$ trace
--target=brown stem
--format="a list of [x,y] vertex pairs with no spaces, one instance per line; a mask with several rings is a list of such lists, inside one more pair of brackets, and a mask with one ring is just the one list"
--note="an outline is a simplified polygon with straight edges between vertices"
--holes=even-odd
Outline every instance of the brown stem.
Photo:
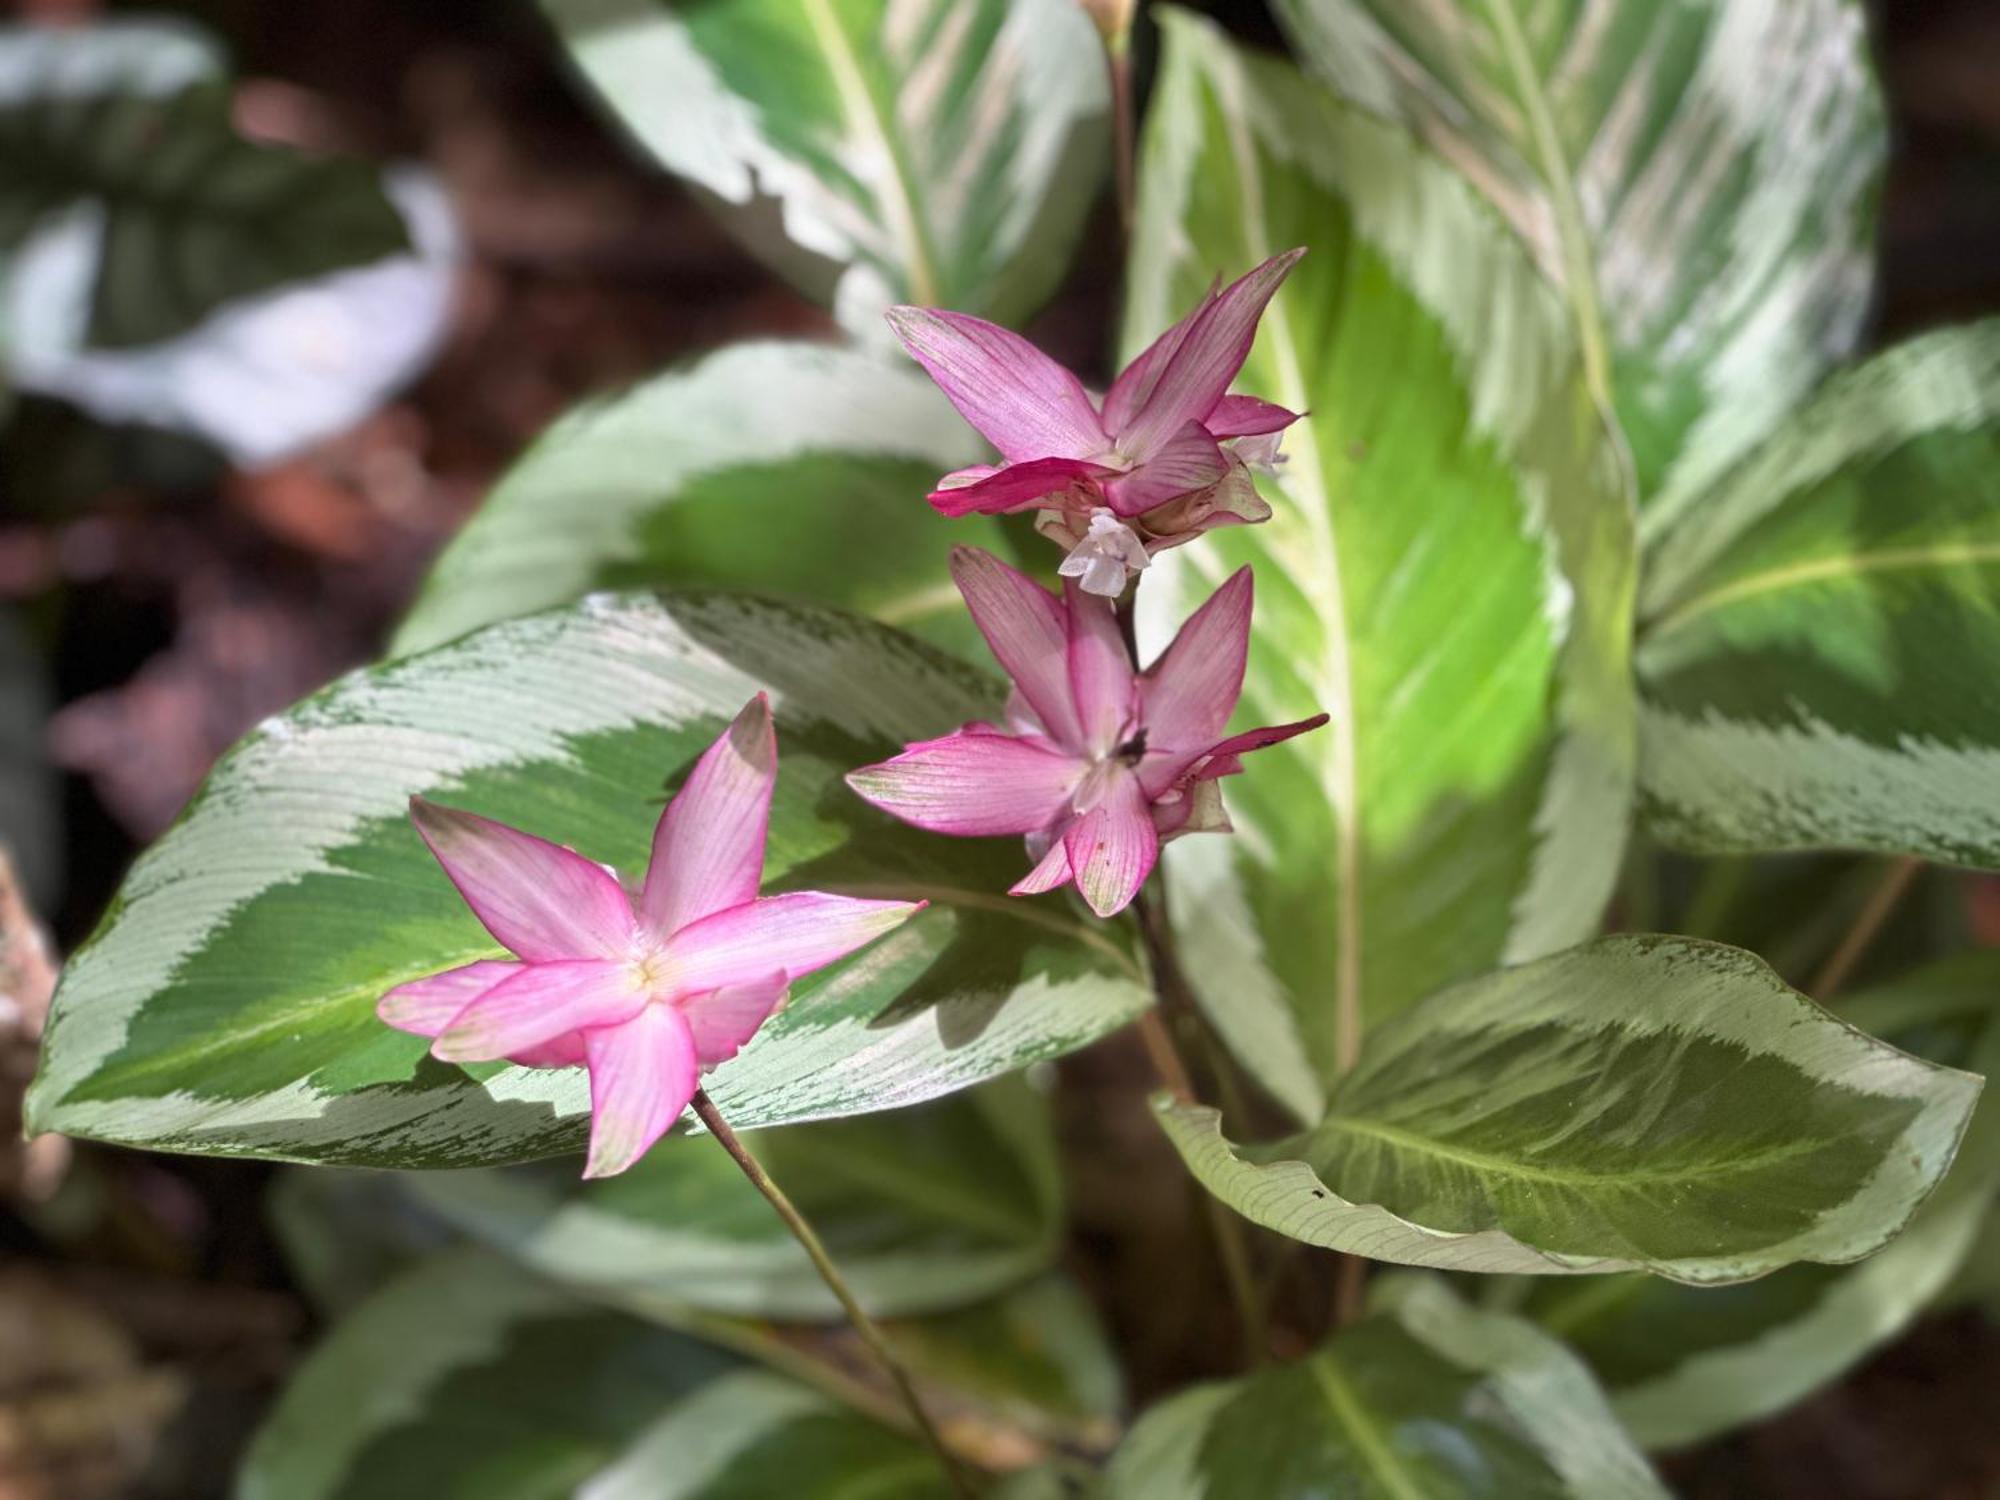
[[1840,992],[1885,925],[1923,865],[1920,859],[1905,857],[1894,862],[1886,871],[1858,914],[1853,926],[1811,982],[1808,992],[1823,1005]]
[[954,1494],[962,1500],[976,1500],[976,1490],[957,1462],[925,1408],[913,1380],[873,1319],[862,1309],[813,1227],[742,1143],[703,1089],[696,1091],[692,1103],[698,1117],[787,1226],[845,1312],[849,1322],[892,1379],[921,1436],[934,1453]]
[[1125,28],[1117,34],[1105,36],[1105,56],[1113,107],[1116,186],[1120,222],[1129,246],[1136,220],[1136,134],[1128,18]]

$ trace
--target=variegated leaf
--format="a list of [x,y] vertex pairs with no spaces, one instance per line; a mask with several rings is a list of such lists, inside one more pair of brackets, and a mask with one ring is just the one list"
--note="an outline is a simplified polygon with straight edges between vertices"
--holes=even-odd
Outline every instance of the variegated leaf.
[[1292,1139],[1240,1151],[1222,1138],[1215,1111],[1160,1103],[1167,1132],[1198,1179],[1251,1220],[1303,1242],[1390,1261],[1460,1271],[1554,1274],[1642,1269],[1689,1284],[1744,1280],[1799,1261],[1845,1263],[1871,1253],[1894,1236],[1947,1170],[1981,1088],[1981,1079],[1904,1055],[1826,1014],[1744,951],[1688,938],[1614,937],[1452,987],[1372,1033],[1358,1067],[1343,1080],[1321,1125]]
[[2000,319],[1929,335],[1888,352],[1831,382],[1648,554],[1638,647],[1644,805],[1655,830],[1670,843],[1706,852],[1832,847],[1872,849],[1990,867],[2000,866],[2000,548]]
[[502,819],[630,871],[640,868],[663,796],[750,695],[768,690],[776,711],[781,763],[766,872],[769,886],[929,898],[932,907],[862,953],[795,986],[792,1001],[709,1085],[724,1114],[745,1128],[913,1104],[1078,1046],[1133,1017],[1149,1000],[1120,927],[1087,923],[1059,899],[1010,900],[1017,850],[920,834],[872,811],[841,784],[844,771],[992,710],[990,680],[894,630],[828,611],[717,594],[594,596],[575,608],[492,627],[444,648],[351,676],[260,728],[223,760],[180,823],[136,863],[102,928],[65,969],[29,1110],[31,1126],[158,1149],[400,1166],[478,1166],[562,1152],[580,1144],[587,1095],[581,1070],[462,1069],[428,1059],[424,1042],[376,1021],[375,1000],[395,983],[499,953],[409,828],[404,807],[413,792]]
[[[880,1318],[932,1313],[988,1297],[1051,1267],[1061,1245],[1062,1195],[1048,1104],[1019,1078],[1003,1080],[916,1108],[745,1134],[743,1139],[812,1223],[864,1307]],[[843,1311],[791,1234],[724,1152],[658,1149],[618,1178],[581,1183],[569,1163],[412,1175],[405,1190],[438,1218],[546,1276],[636,1310],[667,1305],[765,1319],[837,1321]]]
[[880,1500],[944,1500],[949,1493],[933,1459],[916,1443],[783,1376],[746,1368],[722,1352],[622,1314],[589,1305],[477,1251],[440,1255],[409,1271],[343,1321],[303,1365],[251,1444],[233,1491],[238,1500],[333,1500],[333,1496],[480,1496],[484,1500],[707,1500],[780,1493],[807,1500],[865,1493]]
[[1318,1118],[1321,1088],[1351,1057],[1363,1020],[1382,1020],[1449,980],[1574,942],[1594,929],[1617,870],[1630,791],[1632,732],[1626,640],[1633,563],[1628,502],[1614,449],[1585,388],[1566,310],[1521,246],[1451,171],[1398,129],[1342,106],[1285,62],[1241,52],[1210,24],[1167,11],[1161,69],[1146,135],[1125,347],[1135,351],[1211,282],[1294,244],[1309,249],[1271,306],[1237,388],[1311,414],[1287,434],[1289,459],[1266,489],[1276,515],[1161,556],[1142,595],[1177,618],[1235,565],[1254,565],[1258,591],[1245,720],[1274,724],[1326,709],[1329,727],[1264,753],[1228,793],[1240,837],[1177,843],[1169,869],[1187,963],[1225,1037],[1304,1122]]
[[855,350],[799,343],[739,344],[621,394],[587,403],[550,428],[506,475],[439,560],[393,643],[398,654],[429,648],[475,627],[576,599],[597,588],[641,586],[741,586],[850,607],[972,655],[978,639],[945,567],[954,540],[1008,550],[998,522],[980,517],[954,528],[941,523],[922,498],[940,474],[981,459],[979,440],[919,372]]
[[726,221],[752,248],[832,306],[848,328],[879,336],[881,311],[896,302],[941,305],[1011,322],[1038,305],[1059,280],[1106,163],[1107,89],[1100,48],[1090,23],[1074,0],[734,0],[726,6],[673,4],[666,0],[540,0],[584,76],[653,159],[719,199]]
[[[1603,1382],[1621,1419],[1639,1442],[1653,1448],[1681,1447],[1777,1413],[1833,1380],[1894,1338],[1934,1304],[1970,1255],[2000,1186],[2000,1098],[1983,1095],[1949,1175],[1903,1233],[1878,1254],[1854,1267],[1795,1266],[1750,1284],[1725,1288],[1690,1288],[1642,1275],[1538,1283],[1521,1310],[1583,1354]],[[1842,1002],[1842,1019],[1933,1061],[1972,1069],[1990,1077],[2000,1062],[2000,952],[1962,954]]]
[[22,25],[0,27],[0,156],[9,166],[0,183],[0,250],[17,251],[32,236],[69,267],[64,313],[80,327],[38,332],[36,342],[126,347],[155,343],[185,330],[226,302],[295,281],[371,262],[408,249],[409,233],[374,163],[311,155],[245,138],[230,122],[228,90],[217,79],[213,45],[192,27],[146,21],[76,28]]
[[1369,1315],[1299,1362],[1230,1382],[1199,1386],[1172,1397],[1142,1417],[1114,1459],[1109,1476],[1110,1500],[1395,1500],[1665,1500],[1666,1492],[1623,1432],[1581,1362],[1524,1320],[1470,1308],[1435,1278],[1395,1277],[1376,1289]]
[[1346,97],[1409,125],[1480,186],[1568,291],[1597,384],[1617,410],[1650,508],[1670,516],[1692,500],[1857,343],[1870,295],[1875,202],[1887,146],[1883,108],[1869,59],[1863,6],[1856,0],[1602,0],[1451,0],[1415,7],[1392,0],[1280,0],[1278,10],[1309,66]]

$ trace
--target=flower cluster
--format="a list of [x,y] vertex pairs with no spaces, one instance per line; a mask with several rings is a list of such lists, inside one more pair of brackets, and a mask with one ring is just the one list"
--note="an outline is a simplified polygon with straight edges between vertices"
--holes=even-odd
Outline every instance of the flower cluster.
[[[946,475],[928,498],[945,515],[1038,509],[1040,529],[1067,547],[1059,595],[979,549],[956,548],[951,572],[981,633],[1014,686],[1002,726],[978,721],[848,775],[860,797],[915,826],[948,835],[1025,837],[1032,866],[1010,893],[1029,896],[1074,884],[1093,913],[1111,918],[1135,900],[1167,839],[1229,828],[1217,782],[1242,770],[1242,755],[1322,725],[1327,715],[1227,736],[1246,670],[1254,590],[1249,569],[1238,570],[1188,619],[1160,658],[1140,671],[1118,596],[1155,553],[1215,527],[1267,519],[1249,469],[1276,463],[1278,436],[1299,414],[1227,390],[1248,355],[1262,313],[1301,251],[1293,250],[1208,296],[1119,375],[1099,407],[1074,376],[1009,331],[957,313],[899,307],[890,321],[955,406],[1000,449],[1003,463]],[[923,902],[868,900],[811,891],[759,897],[777,755],[770,706],[759,694],[703,755],[658,822],[644,882],[629,892],[613,872],[568,849],[484,817],[412,799],[415,826],[481,923],[514,958],[470,963],[390,990],[377,1009],[390,1026],[430,1038],[439,1060],[587,1069],[593,1114],[587,1177],[623,1172],[669,1129],[696,1096],[701,1071],[731,1059],[783,1001],[790,983],[857,950],[919,911]]]
[[893,308],[888,318],[901,340],[966,420],[998,449],[1003,462],[946,474],[928,498],[946,516],[1038,510],[1038,529],[1069,548],[1059,574],[1078,579],[1086,592],[1115,598],[1156,553],[1216,527],[1259,522],[1271,515],[1250,474],[1277,463],[1280,434],[1301,415],[1259,398],[1226,394],[1250,352],[1261,314],[1304,249],[1295,249],[1268,260],[1225,289],[1211,291],[1193,311],[1160,336],[1115,378],[1100,407],[1072,373],[1011,331],[961,313],[909,307]]

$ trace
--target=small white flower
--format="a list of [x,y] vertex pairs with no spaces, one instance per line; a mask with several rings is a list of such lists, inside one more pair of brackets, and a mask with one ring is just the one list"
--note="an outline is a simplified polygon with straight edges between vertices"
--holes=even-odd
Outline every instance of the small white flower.
[[1088,531],[1058,567],[1059,575],[1078,579],[1084,592],[1115,598],[1123,592],[1128,574],[1140,572],[1151,560],[1140,538],[1111,509],[1099,507],[1091,512]]

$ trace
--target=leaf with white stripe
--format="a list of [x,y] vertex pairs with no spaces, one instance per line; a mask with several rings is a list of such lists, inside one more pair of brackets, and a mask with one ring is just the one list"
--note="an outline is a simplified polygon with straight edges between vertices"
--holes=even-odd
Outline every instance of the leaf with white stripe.
[[1222,1138],[1214,1110],[1159,1104],[1166,1130],[1197,1179],[1246,1218],[1306,1243],[1400,1263],[1460,1271],[1562,1274],[1642,1269],[1689,1284],[1745,1280],[1799,1261],[1847,1263],[1877,1250],[1900,1230],[1948,1168],[1981,1088],[1980,1078],[1908,1057],[1821,1010],[1749,953],[1696,939],[1618,936],[1457,985],[1375,1031],[1317,1128],[1275,1144],[1239,1149]]
[[444,1500],[708,1500],[783,1494],[794,1500],[830,1500],[866,1493],[873,1500],[944,1500],[948,1493],[934,1460],[916,1443],[784,1377],[743,1367],[728,1355],[629,1316],[589,1305],[478,1252],[454,1252],[428,1261],[402,1276],[343,1321],[300,1368],[254,1440],[237,1477],[235,1500],[331,1500],[340,1496],[431,1496]]
[[1626,641],[1633,560],[1628,503],[1615,450],[1587,393],[1565,308],[1519,244],[1460,180],[1403,132],[1343,106],[1285,62],[1240,51],[1210,24],[1170,10],[1145,147],[1125,347],[1136,350],[1210,283],[1293,244],[1309,249],[1270,307],[1237,388],[1311,414],[1287,433],[1288,461],[1265,489],[1276,513],[1267,524],[1220,531],[1161,557],[1144,593],[1184,614],[1232,567],[1254,565],[1258,589],[1245,722],[1278,723],[1324,708],[1331,725],[1260,755],[1227,794],[1241,837],[1176,843],[1169,868],[1188,966],[1224,1034],[1304,1122],[1361,1030],[1458,977],[1575,942],[1595,929],[1617,870],[1630,793],[1632,730]]
[[963,540],[1004,552],[1009,548],[998,521],[971,517],[971,529],[943,526],[921,498],[940,473],[981,460],[983,447],[928,379],[909,365],[833,346],[775,342],[736,345],[617,395],[592,401],[564,416],[515,464],[441,556],[393,643],[398,654],[426,649],[476,627],[571,601],[595,589],[646,586],[746,587],[855,609],[970,655],[978,639],[946,570],[949,546]]
[[[930,1313],[987,1297],[1051,1267],[1060,1247],[1063,1202],[1047,1101],[1019,1079],[1010,1078],[905,1111],[744,1134],[746,1142],[812,1222],[864,1307],[881,1318]],[[721,1314],[784,1320],[838,1321],[842,1311],[797,1243],[724,1152],[695,1147],[655,1150],[620,1177],[581,1183],[571,1163],[410,1176],[406,1191],[440,1219],[551,1278],[629,1306],[669,1302]]]
[[1416,7],[1390,0],[1280,0],[1278,11],[1310,67],[1346,97],[1409,125],[1463,171],[1510,220],[1568,293],[1595,370],[1630,442],[1643,495],[1666,516],[1693,500],[1858,343],[1872,285],[1875,203],[1886,152],[1885,114],[1868,55],[1864,8],[1857,0],[1574,0],[1448,0]]
[[[1855,1267],[1795,1266],[1758,1281],[1728,1288],[1690,1288],[1645,1275],[1538,1283],[1521,1310],[1578,1351],[1593,1366],[1626,1427],[1648,1448],[1681,1447],[1775,1414],[1829,1383],[1897,1336],[1936,1303],[1971,1254],[2000,1184],[2000,1098],[1984,1096],[1945,1182],[1889,1247]],[[1929,1059],[1991,1075],[2000,1062],[2000,952],[1961,954],[1841,1002],[1841,1018]]]
[[1104,63],[1092,25],[1074,0],[733,0],[727,5],[683,5],[664,0],[540,0],[578,67],[632,136],[659,163],[712,195],[732,231],[807,291],[831,303],[846,327],[880,337],[880,312],[898,301],[947,306],[1010,323],[1037,307],[1059,280],[1104,173],[1108,115]]
[[228,88],[209,76],[216,64],[203,35],[188,28],[145,22],[101,27],[0,26],[0,158],[8,164],[0,185],[0,250],[18,250],[31,236],[47,234],[81,249],[78,319],[93,346],[126,347],[155,343],[195,325],[205,314],[234,299],[407,251],[409,234],[376,165],[356,159],[317,156],[244,138],[230,121]]
[[1109,1475],[1110,1500],[1407,1500],[1664,1500],[1667,1494],[1619,1426],[1583,1364],[1527,1321],[1471,1308],[1434,1278],[1394,1277],[1373,1290],[1370,1313],[1303,1360],[1239,1380],[1197,1387],[1168,1399],[1141,1418],[1114,1459]]
[[376,1021],[375,1001],[394,984],[500,953],[431,859],[406,818],[413,792],[524,827],[628,872],[642,867],[662,798],[750,696],[770,692],[781,755],[766,886],[930,899],[931,907],[867,950],[794,986],[792,1002],[709,1082],[721,1111],[742,1128],[853,1114],[918,1102],[1078,1047],[1135,1016],[1149,1001],[1122,927],[1088,923],[1057,898],[1023,902],[1001,894],[1018,874],[1016,849],[922,834],[875,813],[843,786],[845,771],[994,710],[990,679],[889,628],[819,609],[716,594],[595,596],[570,609],[495,626],[440,649],[352,675],[259,728],[221,762],[180,822],[136,863],[103,926],[66,966],[28,1108],[32,1127],[155,1149],[390,1166],[476,1166],[578,1149],[588,1106],[583,1072],[499,1066],[465,1070],[427,1058],[425,1043]]
[[1829,847],[1874,849],[1990,868],[2000,860],[2000,416],[2000,319],[1929,335],[1892,350],[1833,381],[1648,554],[1637,657],[1641,681],[1642,790],[1647,817],[1667,842],[1706,853]]

